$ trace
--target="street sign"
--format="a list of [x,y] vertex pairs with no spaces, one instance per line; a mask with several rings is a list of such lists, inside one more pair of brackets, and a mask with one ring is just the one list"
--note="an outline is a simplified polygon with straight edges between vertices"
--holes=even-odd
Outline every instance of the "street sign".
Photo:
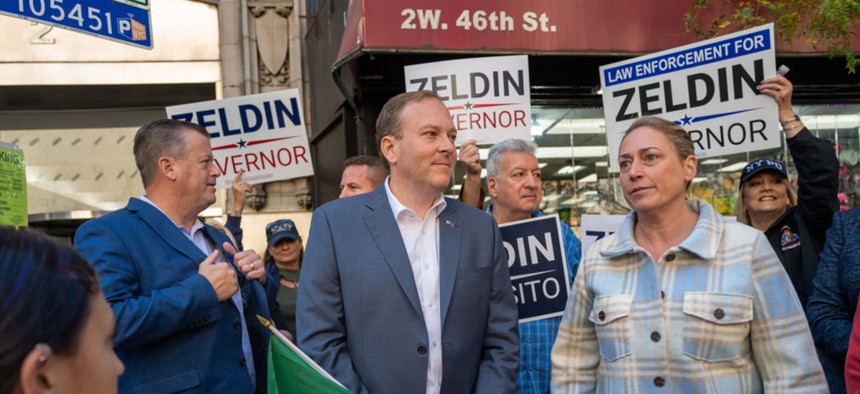
[[114,0],[114,1],[122,3],[139,8],[148,10],[149,8],[149,0]]
[[126,0],[122,3],[110,0],[2,0],[0,4],[0,14],[3,14],[99,37],[151,50],[153,46],[148,0]]

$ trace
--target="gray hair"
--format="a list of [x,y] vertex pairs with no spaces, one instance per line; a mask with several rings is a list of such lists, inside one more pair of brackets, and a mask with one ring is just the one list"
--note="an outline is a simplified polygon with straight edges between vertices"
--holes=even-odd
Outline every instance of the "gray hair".
[[497,143],[490,149],[486,163],[487,173],[487,178],[496,177],[502,154],[508,152],[521,152],[536,156],[537,147],[534,142],[525,140],[511,138]]

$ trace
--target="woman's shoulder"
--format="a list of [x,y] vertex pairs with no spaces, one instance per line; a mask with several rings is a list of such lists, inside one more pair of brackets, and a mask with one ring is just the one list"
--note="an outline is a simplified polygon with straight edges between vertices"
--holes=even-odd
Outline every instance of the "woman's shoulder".
[[767,238],[763,232],[751,226],[735,221],[731,221],[725,220],[721,236],[720,247],[730,251],[744,253],[754,251],[764,244],[768,243]]
[[839,219],[840,226],[841,225],[856,224],[860,219],[860,207],[856,208],[853,208],[847,211],[837,212],[834,215],[834,219]]
[[860,208],[854,208],[848,211],[840,212],[835,213],[833,219],[831,228],[828,230],[828,234],[832,232],[836,232],[836,235],[828,235],[827,237],[835,236],[840,237],[845,244],[860,245],[860,236],[857,236],[860,231]]
[[763,234],[763,232],[749,225],[739,222],[735,220],[728,220],[724,219],[724,232],[733,235],[740,237],[744,237],[749,239],[753,239],[756,235]]

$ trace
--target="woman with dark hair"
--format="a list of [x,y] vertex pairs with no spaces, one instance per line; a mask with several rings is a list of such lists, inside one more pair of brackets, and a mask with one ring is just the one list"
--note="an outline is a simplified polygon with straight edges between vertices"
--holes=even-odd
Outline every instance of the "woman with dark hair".
[[0,394],[50,392],[89,393],[116,393],[118,379],[125,368],[113,351],[114,316],[100,290],[93,267],[71,248],[58,244],[33,231],[0,226]]
[[582,258],[552,352],[552,392],[576,393],[581,392],[778,393],[820,393],[828,389],[800,303],[778,259],[762,233],[745,225],[726,221],[703,200],[685,200],[685,194],[698,169],[692,141],[683,128],[659,117],[638,118],[624,134],[619,149],[620,180],[624,196],[632,210],[616,233],[595,242]]
[[288,336],[292,339],[295,335],[296,324],[295,319],[300,270],[303,256],[303,247],[302,240],[293,221],[289,219],[283,219],[267,224],[266,231],[268,246],[263,258],[266,264],[267,271],[278,277],[280,285],[277,294],[277,303],[279,307],[280,316],[274,315],[276,325],[279,329],[287,332]]

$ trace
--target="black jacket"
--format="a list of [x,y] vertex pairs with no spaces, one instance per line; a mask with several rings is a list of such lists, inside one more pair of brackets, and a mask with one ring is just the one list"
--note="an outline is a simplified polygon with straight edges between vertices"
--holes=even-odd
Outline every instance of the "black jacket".
[[812,292],[812,281],[817,269],[820,253],[824,245],[826,231],[831,226],[833,215],[838,209],[838,161],[830,141],[817,138],[805,127],[798,135],[788,140],[788,146],[798,172],[798,200],[797,205],[789,209],[766,230],[765,234],[788,274],[792,282],[804,309]]

